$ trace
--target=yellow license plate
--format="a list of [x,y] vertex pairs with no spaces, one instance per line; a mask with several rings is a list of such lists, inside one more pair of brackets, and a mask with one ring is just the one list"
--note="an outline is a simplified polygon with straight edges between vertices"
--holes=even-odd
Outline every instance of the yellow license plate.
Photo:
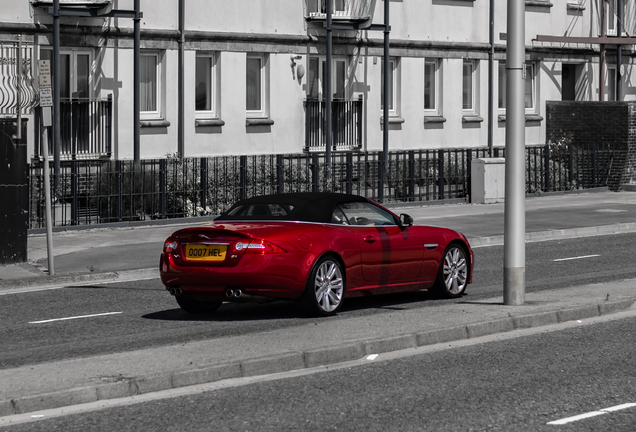
[[225,259],[227,251],[227,245],[211,244],[188,244],[185,248],[185,258],[190,261],[222,261]]

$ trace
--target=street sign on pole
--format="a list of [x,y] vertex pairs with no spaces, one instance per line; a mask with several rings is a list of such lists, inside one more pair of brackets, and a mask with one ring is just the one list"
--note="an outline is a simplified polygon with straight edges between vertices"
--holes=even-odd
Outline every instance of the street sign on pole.
[[44,172],[45,205],[46,223],[47,252],[48,258],[48,271],[51,276],[55,274],[53,256],[54,258],[52,236],[52,218],[49,161],[47,128],[52,126],[52,113],[53,99],[51,77],[50,60],[38,60],[38,73],[40,93],[40,100],[42,124],[42,148]]

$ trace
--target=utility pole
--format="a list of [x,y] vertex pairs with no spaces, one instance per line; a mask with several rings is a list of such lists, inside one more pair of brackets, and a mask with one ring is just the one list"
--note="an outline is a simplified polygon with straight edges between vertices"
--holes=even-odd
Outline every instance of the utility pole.
[[53,142],[54,164],[54,187],[58,188],[60,181],[61,129],[60,89],[60,11],[59,0],[53,0],[53,78]]
[[504,278],[504,305],[522,305],[525,300],[525,114],[524,87],[525,37],[525,2],[518,0],[508,0],[507,11],[506,108],[506,151],[505,174]]

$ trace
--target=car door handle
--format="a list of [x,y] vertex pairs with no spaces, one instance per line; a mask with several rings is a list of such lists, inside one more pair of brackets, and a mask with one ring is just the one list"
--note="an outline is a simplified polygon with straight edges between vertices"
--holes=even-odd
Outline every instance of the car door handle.
[[364,241],[368,243],[372,243],[375,242],[376,239],[373,236],[369,235],[364,238]]

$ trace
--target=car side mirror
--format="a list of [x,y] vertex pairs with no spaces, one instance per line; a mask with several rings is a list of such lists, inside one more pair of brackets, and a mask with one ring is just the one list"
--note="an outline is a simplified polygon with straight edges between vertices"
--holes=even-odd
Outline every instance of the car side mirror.
[[413,224],[413,218],[407,214],[400,214],[400,221],[402,226],[405,227],[412,226]]

